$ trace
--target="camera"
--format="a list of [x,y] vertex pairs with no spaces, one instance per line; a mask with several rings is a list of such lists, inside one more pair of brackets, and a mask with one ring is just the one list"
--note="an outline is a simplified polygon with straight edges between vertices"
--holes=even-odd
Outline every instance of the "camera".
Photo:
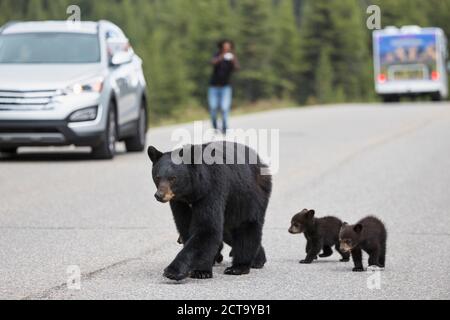
[[229,61],[233,60],[234,59],[234,55],[231,53],[226,53],[224,56],[224,60]]

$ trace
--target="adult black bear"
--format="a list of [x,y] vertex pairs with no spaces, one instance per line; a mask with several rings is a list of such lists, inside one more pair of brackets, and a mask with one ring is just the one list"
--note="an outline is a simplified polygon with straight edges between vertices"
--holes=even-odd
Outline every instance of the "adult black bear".
[[233,251],[233,265],[225,270],[226,275],[240,275],[249,273],[251,268],[262,268],[266,262],[265,251],[261,244],[263,225],[272,187],[271,175],[265,175],[267,168],[255,152],[246,146],[229,142],[214,142],[203,145],[188,146],[170,153],[163,153],[150,146],[147,152],[153,164],[153,179],[157,187],[156,200],[170,203],[176,226],[185,246],[164,272],[164,276],[170,279],[179,281],[189,276],[193,278],[203,279],[212,277],[212,269],[215,258],[223,241],[231,246]]

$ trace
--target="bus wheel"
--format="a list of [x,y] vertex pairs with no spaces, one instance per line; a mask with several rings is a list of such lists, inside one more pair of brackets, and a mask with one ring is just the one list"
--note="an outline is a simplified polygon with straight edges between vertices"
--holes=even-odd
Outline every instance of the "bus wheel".
[[431,100],[437,102],[441,101],[442,100],[442,96],[441,96],[440,92],[434,92],[436,93],[432,93],[431,96]]
[[396,95],[383,95],[382,98],[384,103],[392,103],[399,102],[400,100],[400,96]]

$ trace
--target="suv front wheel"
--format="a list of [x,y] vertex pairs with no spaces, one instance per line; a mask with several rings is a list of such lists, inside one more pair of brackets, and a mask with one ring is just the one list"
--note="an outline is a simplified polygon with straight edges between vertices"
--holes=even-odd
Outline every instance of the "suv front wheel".
[[145,101],[142,101],[139,114],[139,118],[137,124],[135,135],[125,140],[126,148],[128,152],[142,152],[145,148],[146,144],[147,122],[147,114],[145,106]]
[[103,135],[102,143],[94,148],[93,146],[92,154],[94,158],[99,159],[110,159],[114,158],[116,150],[117,133],[115,103],[111,102],[109,106],[108,116],[107,121],[107,125],[105,131]]
[[11,156],[16,154],[18,149],[17,147],[12,147],[10,148],[0,148],[0,153],[5,155],[7,156]]

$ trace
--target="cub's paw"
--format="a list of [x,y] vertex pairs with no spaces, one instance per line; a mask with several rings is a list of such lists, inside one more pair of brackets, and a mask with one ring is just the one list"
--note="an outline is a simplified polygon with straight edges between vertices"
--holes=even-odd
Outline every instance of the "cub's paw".
[[320,258],[324,258],[329,257],[334,253],[330,252],[332,253],[323,253],[319,255]]
[[226,268],[224,274],[229,275],[244,275],[249,274],[250,270],[251,269],[247,266],[231,266],[233,267]]
[[303,259],[305,260],[302,260],[298,263],[303,264],[311,264],[312,262],[313,261],[309,260]]
[[378,265],[370,265],[372,266],[368,266],[367,271],[375,272],[378,271],[383,271],[384,269],[385,268]]
[[182,272],[170,266],[164,270],[164,277],[165,277],[171,280],[180,281],[188,277],[188,273]]
[[210,271],[203,271],[195,270],[190,273],[190,278],[197,279],[209,279],[213,278],[213,273]]
[[364,272],[365,271],[363,267],[356,267],[351,270],[354,272]]
[[348,262],[351,260],[348,258],[343,258],[338,261],[342,262]]

